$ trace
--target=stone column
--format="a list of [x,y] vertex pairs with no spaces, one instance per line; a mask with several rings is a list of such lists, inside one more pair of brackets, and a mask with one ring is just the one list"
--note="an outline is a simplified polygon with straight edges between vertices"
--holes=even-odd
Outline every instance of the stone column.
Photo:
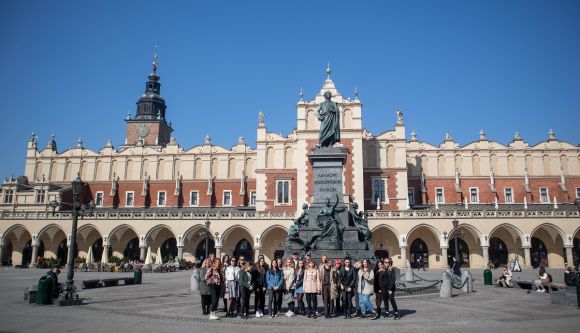
[[177,256],[179,260],[183,259],[183,246],[178,246],[178,252]]
[[530,249],[529,247],[525,247],[524,250],[524,255],[526,266],[524,266],[528,269],[532,267],[531,264],[531,256]]
[[407,259],[407,255],[406,250],[407,246],[406,245],[404,246],[400,246],[401,258],[402,263],[402,267],[404,268],[408,267]]
[[441,247],[441,251],[442,263],[441,268],[442,268],[446,269],[448,266],[448,247]]
[[256,248],[255,246],[254,257],[254,262],[257,262],[260,255],[261,247],[257,246]]
[[573,258],[573,246],[566,246],[565,248],[567,260],[567,266],[573,267],[574,266],[573,263],[574,263]]
[[32,252],[31,261],[29,267],[35,267],[36,263],[36,259],[38,255],[38,246],[36,245],[32,245]]
[[217,246],[216,244],[215,248],[216,254],[216,258],[220,258],[221,260],[221,246]]
[[[103,251],[101,261],[101,263],[105,262],[108,263],[108,259],[110,255],[109,246],[107,245],[103,245]],[[103,258],[106,258],[104,262]]]
[[487,267],[489,260],[489,246],[482,246],[483,258],[484,263],[483,264],[483,268],[487,268]]
[[140,247],[140,260],[143,261],[145,260],[146,252],[146,248],[144,247]]

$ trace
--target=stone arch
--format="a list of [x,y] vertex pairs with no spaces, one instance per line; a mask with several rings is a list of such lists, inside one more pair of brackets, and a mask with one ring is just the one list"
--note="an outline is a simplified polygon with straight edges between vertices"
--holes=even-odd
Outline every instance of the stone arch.
[[163,159],[159,159],[157,163],[156,177],[155,179],[161,180],[166,179],[165,174],[165,160]]
[[413,263],[418,259],[411,256],[410,247],[414,240],[419,238],[423,240],[429,250],[425,259],[425,263],[430,267],[437,267],[438,263],[440,265],[444,260],[439,259],[439,263],[437,260],[437,256],[440,256],[440,242],[439,238],[441,233],[434,226],[426,224],[419,224],[413,228],[409,231],[406,237],[406,242],[408,245],[406,250],[408,255],[407,258]]
[[[130,242],[135,238],[139,236],[135,229],[130,225],[126,224],[122,224],[117,226],[109,232],[109,244],[111,251],[108,252],[110,256],[122,257],[126,257],[126,252],[128,248]],[[135,256],[133,251],[139,251],[131,248],[131,256]],[[130,259],[135,259],[131,258],[127,257]]]
[[99,160],[96,162],[95,173],[95,179],[98,180],[104,180],[103,173],[103,161]]
[[65,167],[65,172],[64,181],[72,181],[74,173],[73,172],[73,164],[70,160],[66,162]]
[[228,179],[236,178],[237,176],[237,167],[236,169],[237,162],[235,158],[232,157],[228,159]]
[[[493,228],[489,234],[489,260],[495,264],[493,265],[503,264],[506,259],[502,257],[503,249],[498,248],[499,243],[497,242],[492,243],[492,239],[496,238],[503,242],[507,249],[507,262],[512,261],[518,258],[518,262],[525,266],[529,264],[525,262],[525,254],[522,246],[522,242],[524,238],[524,234],[516,227],[508,223],[503,223]],[[493,248],[494,245],[497,248]]]
[[343,119],[343,128],[348,129],[352,128],[353,126],[352,121],[353,123],[353,115],[351,110],[349,109],[344,109],[343,114],[344,114]]
[[[563,253],[565,234],[559,227],[549,223],[545,223],[538,226],[530,233],[531,239],[531,263],[532,267],[536,267],[542,264],[554,268],[564,268],[564,253]],[[538,240],[545,245],[545,253],[534,248],[534,238]]]
[[35,179],[41,179],[44,173],[43,166],[43,165],[42,161],[37,161],[35,167]]
[[455,157],[455,169],[461,174],[459,175],[463,175],[463,158],[460,154],[456,154]]
[[366,154],[366,163],[367,167],[372,168],[377,168],[379,167],[378,162],[377,151],[376,147],[374,143],[369,142],[367,145]]
[[391,144],[387,146],[387,151],[386,149],[387,155],[387,167],[389,168],[393,168],[396,166],[395,153],[395,147]]
[[317,119],[316,114],[315,116],[315,111],[311,109],[312,110],[307,110],[306,115],[306,129],[316,129]]
[[66,244],[67,235],[60,225],[56,224],[50,224],[41,229],[41,230],[37,235],[38,242],[42,241],[44,245],[44,253],[39,253],[38,255],[44,258],[52,258],[61,260],[60,264],[64,264],[66,262],[66,258],[59,258],[59,247],[63,240],[64,240]]
[[[23,224],[16,224],[9,227],[2,235],[5,246],[5,251],[3,251],[3,258],[0,258],[3,264],[11,260],[13,265],[29,265],[31,258],[29,258],[31,254],[30,242],[32,238],[30,231]],[[8,250],[11,246],[11,250],[9,253]]]
[[[172,228],[164,224],[160,224],[153,227],[146,233],[145,238],[148,247],[151,247],[152,253],[157,253],[158,249],[163,245],[167,243],[165,242],[170,239],[176,239],[176,235]],[[178,252],[176,246],[169,251],[173,252]],[[171,245],[172,247],[175,245]]]
[[[280,254],[284,252],[285,244],[285,240],[288,234],[288,229],[281,225],[277,224],[268,227],[260,236],[260,244],[261,248],[260,253],[264,255],[266,261],[269,262],[277,256],[281,256]],[[284,254],[287,256],[289,254]]]
[[542,157],[543,174],[546,175],[551,175],[552,173],[551,167],[550,165],[551,163],[551,159],[549,155],[545,154]]
[[[198,250],[201,246],[205,250],[205,226],[202,222],[202,224],[197,224],[192,226],[185,231],[183,235],[183,241],[184,245],[183,250],[183,259],[190,261],[195,262],[196,259],[202,259],[198,253],[197,254]],[[210,229],[208,233],[208,240],[209,253],[215,253],[215,240],[211,230],[211,224]],[[205,257],[205,253],[203,253],[203,257]]]
[[58,163],[55,161],[54,160],[51,164],[51,169],[49,177],[49,180],[54,181],[52,182],[59,181],[58,176]]
[[[78,256],[87,258],[88,249],[97,241],[102,238],[102,234],[96,226],[92,224],[86,224],[79,227],[77,231],[77,236]],[[95,255],[95,258],[101,256],[99,255]],[[102,252],[102,245],[100,250]]]
[[475,154],[472,157],[472,172],[473,176],[480,176],[481,174],[480,159],[479,155]]
[[508,172],[508,176],[512,176],[516,175],[516,161],[514,156],[510,154],[510,155],[507,156]]
[[441,177],[446,175],[445,172],[445,156],[441,154],[437,156],[437,175]]
[[266,168],[271,169],[273,169],[275,166],[275,151],[273,147],[268,147],[266,151]]
[[292,169],[294,168],[293,153],[293,149],[291,146],[287,146],[284,150],[284,168],[287,169]]
[[253,249],[255,248],[254,237],[251,231],[248,227],[238,224],[237,224],[230,227],[223,232],[221,236],[221,252],[222,256],[226,254],[231,256],[234,251],[236,246],[240,240],[245,239],[249,241]]
[[194,179],[202,179],[203,175],[202,166],[203,166],[202,162],[203,163],[201,158],[196,158],[194,161]]
[[[461,239],[465,244],[468,249],[464,254],[466,254],[462,261],[462,266],[474,268],[484,267],[485,265],[483,258],[483,251],[481,247],[481,241],[480,241],[482,234],[476,227],[470,224],[464,223],[457,226],[460,231],[466,230],[468,232],[463,232]],[[452,229],[448,235],[448,256],[454,256],[454,239],[450,235],[454,234],[455,229]]]
[[574,267],[578,267],[580,263],[580,227],[578,227],[574,232],[572,236],[573,236],[572,240],[573,248],[572,250],[573,254],[573,263]]
[[90,174],[89,176],[89,162],[85,161],[82,161],[80,165],[80,175],[81,179],[87,180],[91,180],[93,177],[92,178]]
[[245,168],[246,172],[246,176],[250,178],[255,178],[255,174],[254,161],[252,158],[247,158],[245,161],[246,164]]
[[372,229],[372,238],[371,240],[375,250],[375,257],[380,258],[392,257],[395,262],[395,266],[400,265],[398,258],[401,254],[399,241],[398,236],[399,233],[391,226],[386,224],[381,224]]

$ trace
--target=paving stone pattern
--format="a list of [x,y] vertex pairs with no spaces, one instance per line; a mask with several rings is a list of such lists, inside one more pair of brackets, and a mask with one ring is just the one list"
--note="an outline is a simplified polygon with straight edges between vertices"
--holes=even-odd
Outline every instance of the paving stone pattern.
[[[70,307],[29,304],[23,300],[24,288],[36,283],[45,270],[29,269],[10,269],[0,268],[0,332],[229,332],[253,332],[266,329],[268,333],[287,332],[382,332],[386,331],[413,332],[575,332],[580,325],[580,310],[576,307],[551,304],[549,294],[529,294],[520,289],[506,289],[483,285],[482,270],[473,270],[476,292],[468,295],[454,289],[454,298],[442,299],[436,295],[400,295],[397,300],[402,318],[396,322],[392,318],[373,321],[369,320],[336,318],[330,319],[319,318],[315,320],[301,317],[253,318],[247,320],[222,318],[218,321],[211,321],[201,314],[199,294],[189,291],[191,271],[171,273],[143,273],[143,284],[84,290],[79,291],[86,304],[82,306]],[[78,272],[75,276],[76,281],[99,278],[132,276],[132,273],[92,273]],[[441,274],[441,270],[414,272],[427,279],[437,279]],[[529,280],[534,278],[535,270],[514,274],[516,279]],[[563,273],[551,271],[556,282],[561,282]],[[63,281],[66,275],[64,271],[60,277]],[[493,277],[499,276],[500,272],[496,270]],[[217,312],[221,317],[225,313]]]

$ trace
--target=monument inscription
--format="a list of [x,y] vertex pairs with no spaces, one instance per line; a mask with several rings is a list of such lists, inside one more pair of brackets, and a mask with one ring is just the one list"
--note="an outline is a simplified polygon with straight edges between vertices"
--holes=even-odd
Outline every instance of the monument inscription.
[[322,203],[328,198],[334,198],[337,194],[341,199],[343,192],[342,171],[342,167],[330,167],[320,166],[313,168],[314,202]]

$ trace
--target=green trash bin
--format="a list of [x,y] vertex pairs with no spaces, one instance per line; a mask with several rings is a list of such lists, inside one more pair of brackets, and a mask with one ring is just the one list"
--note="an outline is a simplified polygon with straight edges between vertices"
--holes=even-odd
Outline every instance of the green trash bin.
[[52,298],[53,294],[52,292],[53,282],[51,277],[47,276],[44,276],[40,278],[38,285],[36,297],[36,303],[39,304],[52,304]]
[[134,272],[134,276],[135,284],[141,284],[142,282],[142,270],[140,269],[135,269]]
[[484,281],[484,285],[493,285],[493,281],[492,272],[490,269],[485,269],[483,275]]

